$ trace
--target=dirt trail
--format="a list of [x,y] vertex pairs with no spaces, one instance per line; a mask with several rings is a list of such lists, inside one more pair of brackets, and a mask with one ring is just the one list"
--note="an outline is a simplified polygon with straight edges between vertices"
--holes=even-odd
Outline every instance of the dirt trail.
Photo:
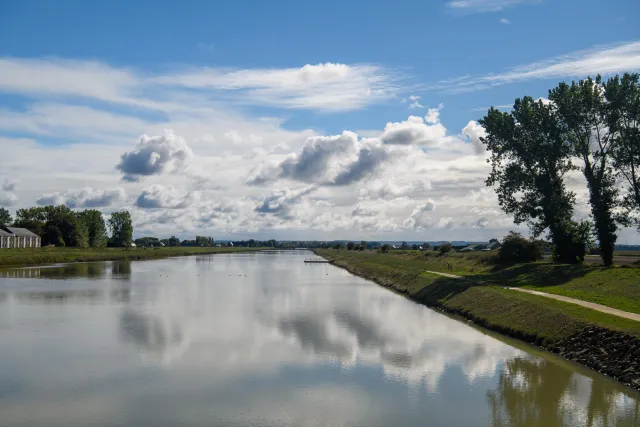
[[[545,297],[565,302],[574,304],[619,317],[637,321],[640,321],[640,314],[633,313],[620,310],[603,305],[573,298],[565,296],[547,293],[534,290],[512,287],[503,286],[503,288],[511,290]],[[424,271],[428,273],[450,278],[469,280],[465,277],[451,274],[432,271]],[[484,283],[479,281],[476,283]]]

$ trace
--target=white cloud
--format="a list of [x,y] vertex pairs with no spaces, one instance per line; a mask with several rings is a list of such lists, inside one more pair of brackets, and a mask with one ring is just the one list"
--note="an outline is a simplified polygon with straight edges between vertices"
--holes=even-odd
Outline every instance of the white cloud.
[[141,136],[133,151],[122,154],[120,163],[115,167],[123,173],[123,179],[127,181],[137,181],[142,177],[159,174],[183,171],[188,165],[189,160],[193,157],[193,152],[182,137],[173,134],[172,130],[167,130],[163,136],[157,136],[151,137],[147,135]]
[[485,89],[496,86],[524,81],[540,79],[551,79],[577,77],[583,78],[589,75],[593,76],[597,74],[606,75],[628,71],[640,71],[640,41],[635,41],[614,45],[600,46],[513,68],[505,72],[476,77],[470,76],[441,82],[432,88],[436,89],[441,88],[454,92],[462,92]]
[[408,97],[408,101],[410,102],[409,107],[411,109],[420,108],[424,108],[424,106],[420,103],[420,99],[421,97],[416,95],[412,95]]
[[403,225],[408,228],[412,228],[418,230],[425,230],[433,226],[433,220],[430,213],[435,210],[436,204],[432,199],[428,199],[426,203],[416,206],[410,216],[404,221]]
[[452,9],[464,13],[472,13],[495,12],[521,4],[530,3],[537,3],[541,0],[453,0],[446,3],[447,6]]
[[157,77],[154,82],[163,85],[219,91],[223,94],[233,93],[245,102],[288,108],[306,108],[342,111],[360,108],[370,103],[383,101],[393,96],[397,90],[397,74],[374,65],[350,65],[334,63],[308,64],[300,68],[230,70],[211,68],[203,68],[186,71],[175,75]]
[[502,18],[498,21],[501,23],[507,25],[511,25],[511,23],[508,19],[504,18]]
[[15,190],[16,188],[20,183],[20,181],[16,179],[10,178],[6,178],[3,183],[2,188],[5,191],[10,192]]
[[439,122],[432,124],[426,123],[422,117],[414,116],[409,116],[409,118],[405,121],[395,123],[391,122],[387,123],[380,139],[384,144],[401,145],[418,145],[435,146],[446,136],[446,128]]
[[293,190],[286,188],[281,189],[263,198],[260,203],[256,206],[255,211],[260,214],[272,214],[281,217],[288,218],[291,206],[299,201],[303,197],[316,190],[316,186],[309,186],[309,187]]
[[110,206],[117,203],[122,202],[126,199],[126,195],[125,190],[121,188],[107,189],[100,189],[87,188],[79,190],[71,190],[64,192],[54,192],[40,196],[37,200],[38,205],[58,205],[63,204],[71,208],[100,208]]
[[486,132],[484,128],[479,124],[475,121],[469,121],[469,123],[464,127],[462,131],[462,135],[470,141],[473,147],[476,154],[482,154],[484,151],[484,145],[480,139],[481,138],[486,136]]
[[159,208],[176,209],[186,208],[192,204],[197,195],[194,193],[187,193],[181,192],[172,187],[158,184],[152,184],[143,190],[140,195],[136,198],[135,205],[138,207],[145,209],[155,209]]

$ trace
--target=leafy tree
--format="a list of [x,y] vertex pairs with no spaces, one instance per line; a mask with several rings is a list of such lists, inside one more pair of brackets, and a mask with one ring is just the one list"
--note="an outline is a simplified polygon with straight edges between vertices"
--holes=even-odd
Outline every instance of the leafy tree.
[[180,241],[177,237],[173,236],[171,236],[168,240],[168,244],[173,247],[180,246]]
[[346,249],[350,251],[353,250],[355,245],[354,244],[353,242],[348,242],[346,247],[348,248]]
[[571,161],[572,146],[566,139],[552,107],[529,97],[516,99],[512,113],[502,112],[492,107],[488,113],[480,122],[488,135],[481,139],[491,154],[490,162],[493,168],[486,182],[487,186],[496,186],[499,204],[505,213],[514,215],[515,224],[528,223],[536,237],[547,229],[555,247],[555,256],[558,261],[575,263],[580,259],[576,254],[575,238],[576,224],[571,220],[576,196],[565,188],[563,177],[569,171],[575,169]]
[[635,224],[640,232],[640,181],[640,90],[639,75],[625,73],[621,79],[617,76],[608,80],[604,85],[605,95],[608,102],[609,116],[609,121],[615,125],[616,132],[613,152],[614,166],[620,175],[628,185],[623,197],[623,207],[627,210],[624,220],[625,225]]
[[43,228],[43,232],[42,241],[43,245],[47,245],[52,244],[56,246],[64,247],[66,245],[61,232],[59,228],[55,224],[51,223],[47,223]]
[[498,239],[493,238],[489,240],[489,243],[498,243]]
[[447,243],[440,245],[438,248],[438,250],[441,254],[445,254],[450,252],[454,249],[452,244],[448,243]]
[[14,222],[14,226],[17,227],[25,228],[38,235],[42,236],[44,227],[47,221],[47,216],[44,207],[32,207],[30,208],[18,209],[16,212],[16,217]]
[[405,250],[411,249],[410,248],[410,246],[406,243],[408,242],[403,241],[401,244],[400,249]]
[[499,264],[510,264],[536,261],[542,258],[542,249],[536,241],[524,238],[521,234],[513,231],[512,231],[503,239],[503,243],[498,253]]
[[380,249],[381,253],[388,253],[391,248],[392,247],[388,244],[384,244]]
[[413,244],[411,247],[412,250],[418,250],[419,248],[420,247],[416,244]]
[[424,250],[428,250],[430,248],[430,244],[426,242],[422,244],[422,247]]
[[83,223],[87,230],[88,246],[100,248],[106,246],[108,240],[106,226],[102,213],[100,211],[93,209],[78,212],[77,215],[79,221]]
[[589,188],[589,199],[601,256],[605,266],[612,266],[616,239],[617,228],[613,212],[616,207],[618,194],[615,176],[612,166],[612,153],[615,148],[615,136],[616,125],[610,121],[611,115],[605,98],[601,77],[597,76],[595,80],[590,78],[569,84],[562,82],[548,93],[569,146],[571,155],[578,157],[582,163],[581,168]]
[[11,216],[9,212],[6,208],[0,207],[0,226],[6,226],[11,225],[13,221]]
[[130,246],[132,240],[133,228],[130,212],[126,211],[112,213],[108,221],[109,227],[111,231],[111,242],[113,246],[122,247],[122,246],[126,247]]
[[361,249],[359,250],[366,250],[368,247],[368,243],[366,241],[362,240],[360,244]]

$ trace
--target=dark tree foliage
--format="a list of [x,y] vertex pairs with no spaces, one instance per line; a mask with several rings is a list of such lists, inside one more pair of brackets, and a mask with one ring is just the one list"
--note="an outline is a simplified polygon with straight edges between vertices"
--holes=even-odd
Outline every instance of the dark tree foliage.
[[453,245],[449,243],[444,243],[446,244],[443,244],[438,247],[438,251],[442,254],[445,254],[450,252],[454,250]]
[[391,248],[392,247],[388,244],[383,244],[380,248],[380,252],[383,253],[388,253]]
[[112,213],[108,221],[109,227],[111,231],[110,245],[117,247],[129,247],[132,241],[133,227],[130,213],[126,211]]
[[503,243],[498,252],[499,263],[505,265],[527,262],[533,262],[542,259],[542,249],[536,241],[527,239],[517,232],[512,231],[503,239]]
[[580,159],[582,171],[585,177],[589,191],[589,200],[601,257],[605,266],[612,266],[616,239],[617,227],[613,212],[617,204],[617,192],[615,175],[612,165],[612,153],[615,148],[616,123],[612,119],[605,97],[601,77],[597,76],[595,80],[589,78],[570,85],[563,82],[549,92],[549,97],[553,104],[558,119],[570,148],[571,155]]
[[368,247],[368,243],[366,241],[362,240],[360,244],[360,250],[366,250]]
[[606,97],[609,109],[609,122],[614,124],[616,132],[614,137],[615,141],[613,152],[614,166],[619,175],[628,186],[624,194],[622,204],[626,211],[622,220],[625,225],[636,224],[640,233],[640,90],[639,75],[626,73],[621,78],[617,76],[608,80],[604,85]]
[[9,212],[6,208],[0,207],[0,226],[8,226],[12,224],[13,220]]
[[355,246],[353,242],[348,242],[347,245],[347,250],[351,251],[352,250],[354,249],[354,245]]
[[536,237],[548,229],[555,248],[554,256],[558,261],[575,263],[584,258],[584,244],[576,244],[578,237],[577,230],[581,227],[572,221],[573,208],[576,196],[566,189],[563,178],[566,172],[574,169],[571,160],[571,146],[566,139],[552,108],[541,101],[535,101],[530,97],[516,99],[512,113],[505,113],[491,107],[488,113],[480,122],[488,135],[481,139],[491,154],[490,160],[492,171],[485,183],[489,186],[496,186],[499,204],[503,211],[513,215],[516,224],[527,223]]

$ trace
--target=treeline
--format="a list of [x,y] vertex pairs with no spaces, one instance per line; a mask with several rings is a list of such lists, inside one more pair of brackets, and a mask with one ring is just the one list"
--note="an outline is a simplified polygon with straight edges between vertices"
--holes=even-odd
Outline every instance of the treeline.
[[64,205],[33,207],[16,210],[16,220],[11,218],[7,210],[0,211],[0,223],[10,226],[25,228],[42,237],[42,246],[48,245],[78,247],[82,248],[93,247],[98,248],[108,246],[118,247],[129,246],[132,240],[133,229],[130,213],[126,211],[112,213],[106,222],[101,212],[94,209],[89,209],[81,211],[74,211]]
[[[604,264],[611,267],[619,225],[640,227],[640,87],[638,74],[626,74],[603,80],[600,76],[568,84],[563,82],[549,91],[549,103],[526,96],[516,99],[511,112],[502,112],[492,107],[480,122],[486,132],[486,137],[481,138],[491,156],[489,160],[492,170],[485,184],[495,187],[500,206],[505,213],[512,215],[517,224],[527,223],[535,238],[546,232],[553,245],[553,258],[559,262],[573,263],[582,262],[586,251],[595,237]],[[565,186],[565,174],[576,170],[581,171],[587,183],[591,216],[590,220],[576,221],[573,217],[577,195]]]
[[200,236],[196,236],[195,240],[186,240],[180,241],[180,239],[172,235],[169,239],[160,239],[156,237],[144,237],[133,240],[136,246],[147,247],[160,247],[164,246],[169,247],[178,247],[182,246],[199,247],[213,247],[215,244],[213,237]]

